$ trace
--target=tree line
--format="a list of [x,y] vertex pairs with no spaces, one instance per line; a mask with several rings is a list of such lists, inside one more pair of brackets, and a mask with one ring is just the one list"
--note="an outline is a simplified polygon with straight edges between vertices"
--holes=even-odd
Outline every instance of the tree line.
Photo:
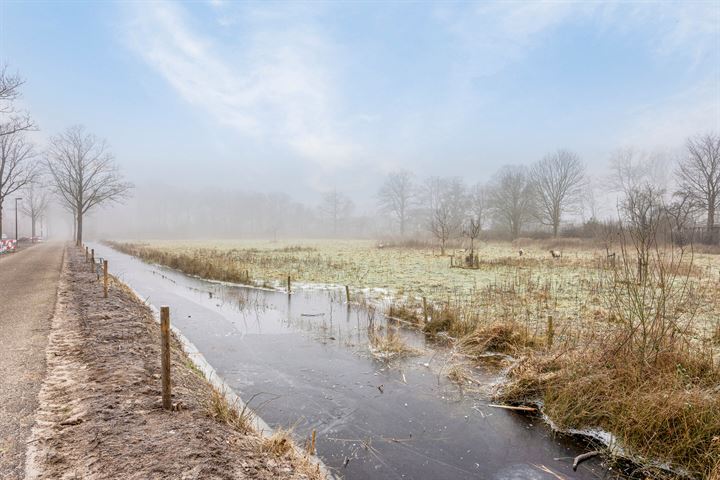
[[[547,231],[555,237],[559,235],[564,221],[577,216],[593,197],[591,180],[579,155],[566,149],[559,149],[529,166],[511,165],[500,168],[489,182],[482,182],[469,186],[459,177],[432,177],[419,181],[412,172],[405,170],[389,173],[376,194],[380,210],[391,218],[399,235],[405,237],[410,226],[415,226],[415,232],[423,230],[436,239],[443,253],[448,242],[461,237],[469,240],[472,250],[473,242],[490,229],[503,232],[513,240],[530,229]],[[670,192],[653,173],[657,166],[656,159],[631,149],[619,150],[611,157],[609,175],[596,182],[608,192],[615,192],[619,198],[616,207],[619,219],[635,224],[648,220],[648,215],[661,213],[672,219],[676,231],[686,231],[704,225],[701,239],[708,242],[717,242],[716,212],[720,203],[720,136],[714,132],[687,139],[683,155],[677,159],[672,170],[676,188]],[[599,223],[594,207],[590,204],[590,223]]]
[[80,246],[83,236],[83,218],[92,209],[100,205],[121,200],[126,197],[132,187],[130,183],[123,180],[107,144],[81,126],[72,126],[51,138],[43,149],[32,141],[29,134],[39,129],[30,114],[18,107],[17,102],[21,96],[21,91],[24,81],[20,76],[9,72],[6,65],[0,71],[0,237],[2,233],[2,222],[6,200],[17,199],[23,212],[30,217],[32,224],[32,235],[36,237],[36,225],[47,209],[52,193],[63,207],[72,214],[74,221],[74,239]]

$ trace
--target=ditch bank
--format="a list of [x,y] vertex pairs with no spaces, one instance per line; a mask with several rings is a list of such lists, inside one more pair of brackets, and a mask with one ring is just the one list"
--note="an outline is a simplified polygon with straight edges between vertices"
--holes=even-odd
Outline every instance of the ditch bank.
[[171,337],[172,411],[162,409],[160,371],[160,330],[150,309],[123,283],[111,278],[108,298],[103,298],[103,286],[79,249],[70,246],[66,252],[47,351],[47,374],[40,391],[36,422],[28,446],[25,476],[29,479],[82,478],[90,479],[119,478],[136,479],[193,478],[314,479],[325,478],[311,457],[299,454],[285,435],[276,435],[269,438],[256,431],[251,417],[239,414],[212,385],[184,352],[177,338]]

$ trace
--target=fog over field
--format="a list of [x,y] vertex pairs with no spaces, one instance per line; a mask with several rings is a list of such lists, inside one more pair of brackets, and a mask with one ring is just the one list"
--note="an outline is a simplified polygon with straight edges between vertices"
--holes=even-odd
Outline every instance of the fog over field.
[[[165,2],[78,4],[2,2],[2,64],[25,81],[16,108],[31,112],[37,129],[29,134],[41,155],[51,137],[70,125],[83,124],[98,138],[105,139],[123,175],[136,186],[132,198],[113,210],[109,220],[99,211],[90,212],[88,232],[130,236],[324,235],[369,236],[388,229],[379,225],[378,190],[389,173],[410,171],[418,187],[431,177],[460,178],[469,187],[491,183],[503,165],[529,166],[561,148],[575,153],[588,170],[582,205],[567,216],[574,221],[615,216],[618,198],[607,185],[610,165],[620,149],[634,148],[637,157],[659,163],[663,186],[669,194],[675,190],[674,161],[685,156],[687,138],[719,130],[718,4],[706,1],[642,3],[552,2],[399,4],[312,2],[214,2]],[[321,213],[324,196],[336,191],[350,202],[339,230]],[[67,234],[70,222],[53,217],[53,231]],[[187,213],[183,224],[174,225],[162,217],[179,218],[175,211]],[[221,208],[223,221],[211,218]],[[15,228],[5,215],[4,228]]]

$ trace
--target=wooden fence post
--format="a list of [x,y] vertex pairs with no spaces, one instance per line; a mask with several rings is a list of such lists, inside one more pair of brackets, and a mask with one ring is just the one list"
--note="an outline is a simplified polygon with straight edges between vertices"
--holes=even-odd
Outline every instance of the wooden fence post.
[[104,298],[108,298],[108,261],[104,259],[103,263],[104,283]]
[[287,292],[289,296],[291,293],[291,277],[292,276],[288,275],[287,280]]
[[424,321],[427,325],[428,319],[427,300],[423,295],[422,299],[423,305],[423,313]]
[[171,395],[170,360],[170,315],[168,306],[161,306],[161,360],[162,398],[162,405],[165,410],[172,410]]
[[89,256],[88,252],[88,248],[89,247],[85,246],[85,251],[86,263],[88,262]]
[[95,268],[95,264],[94,249],[91,249],[91,261],[90,259],[91,267],[91,271]]
[[554,333],[553,316],[549,315],[547,321],[547,325],[546,340],[547,348],[549,349],[552,347],[554,339]]
[[351,300],[349,286],[347,285],[345,286],[346,294],[346,300],[348,305],[349,305]]

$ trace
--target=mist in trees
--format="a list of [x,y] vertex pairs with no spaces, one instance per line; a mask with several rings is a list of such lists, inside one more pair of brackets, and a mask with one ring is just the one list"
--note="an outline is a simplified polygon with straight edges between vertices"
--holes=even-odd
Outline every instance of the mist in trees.
[[401,237],[405,236],[406,230],[416,198],[416,188],[413,182],[414,175],[405,169],[388,175],[380,187],[378,194],[378,202],[381,212],[390,215],[397,223]]
[[73,126],[51,139],[46,164],[52,180],[54,188],[62,203],[74,216],[76,228],[75,238],[77,245],[81,245],[83,238],[83,217],[91,209],[100,205],[120,201],[128,195],[133,185],[123,180],[105,141],[88,132],[81,126]]
[[24,82],[19,75],[8,74],[7,67],[3,67],[0,71],[0,212],[0,238],[2,234],[2,224],[5,201],[36,179],[39,173],[36,149],[26,136],[26,132],[34,128],[34,123],[28,114],[18,110],[15,101],[20,98],[22,86]]
[[36,180],[29,183],[23,192],[23,202],[20,208],[21,211],[30,218],[31,224],[31,234],[32,238],[37,237],[37,226],[47,211],[50,200],[50,196],[46,187],[40,181]]
[[676,195],[681,203],[677,207],[681,211],[688,209],[688,216],[694,209],[705,214],[707,234],[713,237],[714,233],[716,211],[720,205],[720,134],[707,134],[687,139],[687,157],[680,159],[675,173],[678,183]]
[[319,209],[323,217],[332,227],[332,232],[333,236],[337,236],[339,227],[348,220],[354,208],[354,202],[336,188],[324,194]]
[[492,183],[490,194],[490,200],[495,218],[500,223],[505,225],[509,232],[512,239],[517,238],[526,222],[532,217],[533,209],[533,187],[529,178],[527,168],[523,166],[504,166],[496,175]]
[[491,237],[515,239],[523,235],[560,235],[572,229],[572,223],[585,222],[583,210],[590,208],[590,222],[599,223],[599,200],[592,192],[599,191],[616,195],[616,207],[607,218],[620,219],[641,233],[661,215],[677,233],[679,242],[689,241],[700,235],[705,242],[716,243],[719,239],[716,217],[720,204],[720,135],[709,132],[688,138],[679,157],[627,148],[612,153],[604,180],[592,184],[579,154],[562,148],[524,165],[503,165],[493,172],[479,171],[424,177],[419,171],[399,170],[387,174],[377,186],[372,208],[365,202],[358,209],[348,193],[336,188],[320,193],[315,205],[298,201],[283,193],[175,187],[168,185],[143,188],[127,208],[115,210],[111,222],[92,214],[100,208],[128,200],[132,186],[123,176],[106,142],[78,125],[49,138],[45,145],[34,145],[29,133],[39,129],[29,114],[17,106],[24,80],[4,67],[0,71],[0,235],[6,200],[22,197],[19,210],[29,219],[33,236],[37,235],[37,224],[55,200],[69,213],[78,245],[84,238],[86,216],[90,215],[96,227],[94,233],[130,237],[154,236],[205,237],[304,235],[318,237],[399,237],[402,241],[433,240],[444,254],[450,243],[464,242],[473,255],[478,241]]
[[581,196],[585,182],[585,168],[578,155],[570,151],[561,149],[554,153],[548,155],[531,167],[530,176],[532,180],[532,189],[534,197],[534,210],[536,217],[542,225],[551,226],[554,238],[558,236],[561,221],[563,214],[571,212],[576,213],[581,203]]

